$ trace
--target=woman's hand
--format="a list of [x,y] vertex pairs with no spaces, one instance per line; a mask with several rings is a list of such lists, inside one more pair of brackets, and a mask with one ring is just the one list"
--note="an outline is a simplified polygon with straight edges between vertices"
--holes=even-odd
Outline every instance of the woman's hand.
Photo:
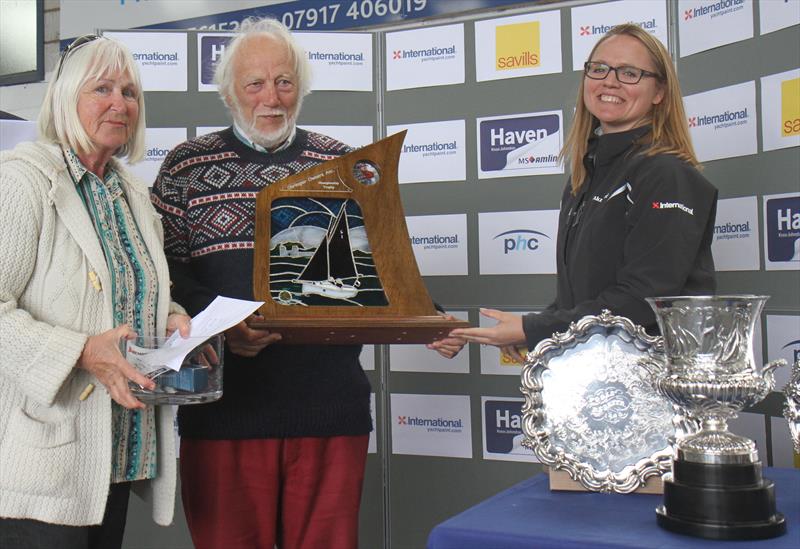
[[491,345],[503,348],[507,354],[511,354],[508,348],[526,344],[522,323],[522,317],[512,313],[491,309],[482,309],[479,310],[483,316],[499,321],[494,326],[482,328],[461,328],[453,330],[448,336],[453,337],[459,337],[471,342]]
[[89,372],[101,383],[106,387],[112,399],[122,406],[129,409],[142,409],[146,406],[134,397],[128,386],[129,380],[148,390],[155,389],[155,383],[136,370],[131,364],[124,359],[119,348],[119,342],[123,339],[129,340],[136,338],[136,333],[125,324],[111,330],[89,337],[85,344],[76,366]]
[[253,328],[249,327],[249,322],[254,321],[263,320],[263,317],[257,314],[253,314],[243,321],[225,331],[225,335],[228,346],[233,353],[244,357],[254,357],[265,347],[280,340],[282,335],[276,333],[272,333],[265,329]]
[[[467,342],[464,338],[459,337],[455,337],[451,334],[445,338],[426,345],[427,349],[434,350],[444,357],[450,359],[456,356],[461,350]],[[439,313],[441,316],[448,320],[457,320],[452,315]]]
[[186,338],[190,336],[191,330],[191,318],[187,315],[177,313],[173,313],[168,316],[167,323],[167,337],[173,334],[176,330],[179,331],[181,337]]

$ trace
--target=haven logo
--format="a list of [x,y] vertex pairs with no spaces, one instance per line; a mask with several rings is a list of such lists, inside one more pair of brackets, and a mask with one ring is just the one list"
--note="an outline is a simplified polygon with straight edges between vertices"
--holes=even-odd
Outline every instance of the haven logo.
[[781,82],[781,136],[784,137],[796,136],[800,135],[800,78],[795,78]]
[[[579,36],[592,36],[605,34],[617,24],[611,25],[602,24],[598,25],[579,25]],[[636,25],[649,32],[654,32],[657,28],[656,18],[643,21],[629,21],[626,23]]]
[[522,426],[522,408],[523,400],[516,401],[496,400],[485,400],[484,406],[486,450],[491,453],[508,454],[520,449],[519,443],[523,437]]
[[539,245],[540,237],[551,239],[548,235],[539,231],[523,229],[513,229],[515,230],[506,231],[495,236],[493,240],[502,239],[504,251],[504,255],[511,253],[519,253],[534,252],[539,249]]
[[540,21],[529,22],[497,26],[495,32],[496,70],[505,70],[525,68],[534,68],[540,66],[541,62],[540,33]]
[[227,43],[231,40],[231,36],[203,36],[200,43],[201,63],[200,71],[201,83],[209,85],[213,84],[213,78],[217,63],[220,59],[225,50]]
[[450,419],[439,417],[431,418],[433,417],[405,416],[398,416],[398,425],[402,426],[419,427],[423,427],[429,432],[462,432],[463,428],[463,424],[462,419]]
[[692,116],[688,118],[688,124],[690,128],[708,126],[712,126],[717,129],[748,123],[749,116],[748,109],[744,109],[736,111],[727,110],[721,113],[705,115]]
[[766,201],[767,245],[768,257],[770,261],[777,262],[800,261],[800,195],[770,199]]
[[[487,172],[524,167],[528,164],[545,165],[548,159],[557,165],[560,145],[557,139],[547,139],[551,137],[557,137],[560,130],[560,117],[556,114],[547,114],[510,118],[502,118],[483,120],[479,124],[480,154],[481,171]],[[537,154],[528,154],[535,149]],[[526,159],[520,163],[520,158]]]

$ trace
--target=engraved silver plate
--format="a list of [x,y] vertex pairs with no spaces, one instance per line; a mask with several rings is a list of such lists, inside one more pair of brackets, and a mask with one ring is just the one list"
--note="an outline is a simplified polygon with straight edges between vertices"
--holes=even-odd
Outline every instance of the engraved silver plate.
[[671,447],[670,440],[675,434],[675,424],[685,431],[690,430],[681,416],[676,416],[674,406],[654,390],[652,380],[660,367],[654,356],[663,352],[662,338],[651,336],[627,319],[604,310],[599,316],[587,316],[570,325],[569,330],[542,341],[528,355],[522,371],[524,445],[532,449],[544,465],[563,470],[589,490],[605,492],[629,493],[643,485],[649,477],[662,475],[670,470]]
[[795,453],[800,454],[800,358],[794,362],[792,369],[791,377],[784,390],[786,401],[783,409],[783,413],[789,425]]

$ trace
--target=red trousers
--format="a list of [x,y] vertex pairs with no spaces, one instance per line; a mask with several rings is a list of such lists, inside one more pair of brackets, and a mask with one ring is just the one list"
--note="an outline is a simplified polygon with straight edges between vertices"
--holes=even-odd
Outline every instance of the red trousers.
[[356,549],[358,544],[358,517],[369,435],[336,437],[229,440],[181,440],[180,461],[182,499],[190,532],[196,549],[299,549]]

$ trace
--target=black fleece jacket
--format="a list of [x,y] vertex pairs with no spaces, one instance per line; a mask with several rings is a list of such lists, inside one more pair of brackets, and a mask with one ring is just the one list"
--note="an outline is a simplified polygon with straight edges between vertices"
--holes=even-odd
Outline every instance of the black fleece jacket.
[[663,154],[644,156],[645,147],[636,143],[651,130],[648,126],[624,132],[592,137],[584,161],[589,177],[575,196],[568,182],[562,198],[557,239],[557,297],[543,313],[525,315],[523,326],[529,349],[555,332],[566,330],[571,322],[606,308],[616,315],[624,316],[653,333],[657,332],[654,314],[644,298],[671,295],[709,295],[716,291],[715,272],[711,249],[718,191],[693,167],[673,155]]

